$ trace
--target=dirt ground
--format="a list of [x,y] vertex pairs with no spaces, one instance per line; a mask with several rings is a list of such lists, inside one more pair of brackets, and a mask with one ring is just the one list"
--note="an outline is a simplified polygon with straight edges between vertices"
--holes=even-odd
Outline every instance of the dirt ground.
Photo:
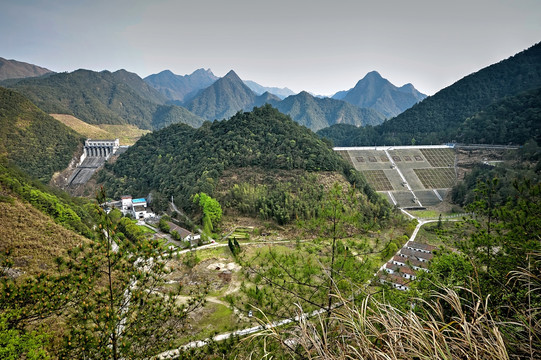
[[465,175],[476,165],[481,164],[486,161],[502,161],[505,155],[508,150],[498,149],[461,149],[456,149],[457,161],[457,170],[458,180],[463,180]]

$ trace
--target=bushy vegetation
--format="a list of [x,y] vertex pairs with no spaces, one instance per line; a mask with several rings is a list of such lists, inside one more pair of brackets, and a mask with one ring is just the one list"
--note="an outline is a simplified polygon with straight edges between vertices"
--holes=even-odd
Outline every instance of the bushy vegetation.
[[49,188],[37,181],[33,180],[19,170],[5,163],[0,161],[0,185],[7,188],[15,195],[28,202],[35,208],[52,218],[57,223],[84,236],[90,237],[94,236],[89,227],[93,222],[92,211],[92,206],[90,202],[84,199],[75,199],[60,191]]
[[[3,350],[6,358],[48,358],[50,353],[59,358],[80,359],[94,358],[107,359],[134,358],[149,358],[158,352],[170,348],[172,340],[178,338],[188,314],[201,305],[202,296],[195,296],[183,305],[177,304],[176,297],[181,289],[170,289],[167,297],[159,291],[164,284],[164,277],[171,271],[166,268],[167,260],[173,258],[171,253],[164,253],[158,241],[131,242],[119,235],[116,225],[125,220],[113,212],[108,214],[96,204],[95,209],[98,224],[95,240],[80,244],[56,260],[56,271],[52,275],[41,274],[36,277],[12,278],[4,271],[0,272],[0,327],[2,331],[0,343],[10,346]],[[0,269],[11,269],[13,265],[8,254],[0,254]],[[47,320],[63,325],[61,329],[40,327]],[[97,203],[105,203],[105,196],[103,190],[98,194]],[[58,341],[51,341],[54,330]],[[29,341],[28,336],[36,336],[34,341]],[[155,260],[160,254],[160,261]]]
[[79,135],[58,121],[46,114],[17,92],[0,87],[0,153],[31,175],[46,183],[50,180],[54,172],[62,170],[67,167],[78,146],[82,141]]
[[510,198],[514,198],[518,196],[515,184],[517,180],[523,181],[527,180],[533,184],[537,183],[541,181],[541,149],[535,141],[531,140],[524,145],[517,153],[510,155],[506,161],[495,166],[479,165],[473,168],[472,171],[465,175],[463,180],[452,188],[451,193],[451,199],[454,203],[464,206],[474,203],[479,196],[476,190],[480,183],[487,183],[494,179],[498,180],[491,185],[493,194],[492,201],[496,207],[503,205]]
[[[269,250],[270,256],[261,254],[261,268],[269,271],[251,270],[260,281],[273,284],[271,288],[253,287],[246,290],[253,304],[263,310],[263,314],[270,316],[284,308],[278,300],[281,293],[287,292],[296,300],[287,302],[299,304],[295,312],[295,306],[290,306],[290,310],[297,314],[298,321],[294,325],[265,330],[251,337],[252,349],[245,345],[242,350],[251,351],[251,356],[282,356],[296,359],[317,358],[333,359],[356,358],[383,359],[425,358],[436,359],[476,358],[495,359],[532,359],[541,356],[540,338],[541,334],[539,307],[541,284],[541,183],[520,182],[515,184],[516,196],[510,196],[497,207],[492,203],[493,190],[488,183],[478,187],[478,200],[471,206],[478,216],[471,220],[475,230],[464,237],[452,239],[457,251],[438,251],[430,266],[430,272],[419,272],[420,281],[410,282],[411,290],[407,293],[385,288],[376,292],[350,277],[349,287],[340,288],[338,281],[333,288],[334,301],[341,306],[332,309],[330,317],[327,312],[311,313],[322,294],[315,293],[321,286],[311,288],[314,275],[330,266],[322,260],[318,267],[300,251],[286,253],[278,250]],[[323,278],[330,279],[332,272],[324,270]],[[347,248],[338,251],[340,260]],[[273,319],[262,317],[263,324]],[[292,262],[303,256],[305,261]]]

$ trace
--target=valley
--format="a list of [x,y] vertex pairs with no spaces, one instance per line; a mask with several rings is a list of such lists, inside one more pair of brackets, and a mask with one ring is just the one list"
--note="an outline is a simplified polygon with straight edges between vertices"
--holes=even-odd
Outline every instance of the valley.
[[[537,312],[541,245],[540,47],[540,43],[510,58],[475,72],[428,98],[409,84],[397,87],[372,70],[351,89],[326,98],[242,80],[232,69],[222,78],[203,68],[182,77],[167,70],[143,78],[126,70],[59,73],[10,61],[0,89],[0,343],[17,342],[14,348],[5,347],[12,358],[238,359],[261,358],[442,358],[536,358],[541,352],[539,344],[526,340],[541,337]],[[471,342],[464,341],[464,331],[471,331]]]

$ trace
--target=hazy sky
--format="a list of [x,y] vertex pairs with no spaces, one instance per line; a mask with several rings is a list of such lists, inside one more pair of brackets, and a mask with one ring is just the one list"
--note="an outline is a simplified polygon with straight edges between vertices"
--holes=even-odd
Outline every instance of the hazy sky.
[[0,0],[0,57],[32,63],[59,72],[84,68],[94,70],[115,70],[123,68],[143,77],[168,69],[181,76],[200,68],[210,68],[219,77],[233,68],[242,79],[255,81],[265,86],[288,87],[297,92],[303,90],[326,95],[350,88],[369,71],[375,70],[397,86],[410,82],[420,91],[431,94],[474,71],[508,57],[541,41],[541,0],[531,0],[264,0],[90,0]]

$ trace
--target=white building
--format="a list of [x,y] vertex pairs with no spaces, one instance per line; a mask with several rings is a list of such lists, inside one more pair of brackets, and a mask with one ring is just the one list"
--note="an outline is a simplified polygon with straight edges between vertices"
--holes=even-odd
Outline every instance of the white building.
[[155,215],[151,212],[147,211],[148,207],[147,202],[145,198],[141,198],[133,199],[131,196],[127,195],[121,197],[121,211],[124,215],[128,215],[128,214],[132,215],[136,219],[146,219]]

